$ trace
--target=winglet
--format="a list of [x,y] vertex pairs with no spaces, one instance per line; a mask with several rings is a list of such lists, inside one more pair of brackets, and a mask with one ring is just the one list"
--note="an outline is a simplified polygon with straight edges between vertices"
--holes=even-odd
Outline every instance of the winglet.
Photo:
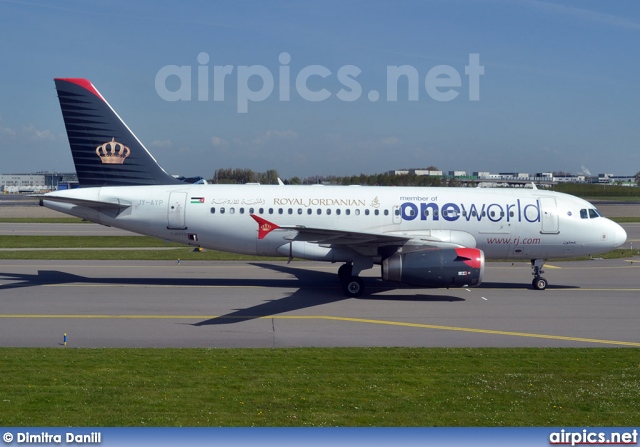
[[264,219],[252,213],[251,216],[258,224],[258,239],[262,239],[265,237],[272,231],[280,228],[279,226]]

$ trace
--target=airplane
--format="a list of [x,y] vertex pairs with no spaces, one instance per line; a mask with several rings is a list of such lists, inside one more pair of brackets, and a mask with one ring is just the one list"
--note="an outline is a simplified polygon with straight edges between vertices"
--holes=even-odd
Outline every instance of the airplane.
[[346,297],[360,297],[365,289],[360,273],[379,265],[381,279],[405,285],[429,288],[477,287],[483,282],[486,259],[529,260],[533,271],[532,288],[539,290],[547,289],[548,281],[542,276],[544,260],[600,254],[621,246],[628,238],[624,229],[604,216],[589,202],[567,194],[533,188],[513,189],[490,188],[255,185],[186,184],[171,176],[162,168],[89,80],[80,78],[55,78],[55,83],[80,188],[47,193],[40,199],[43,206],[100,224],[198,247],[251,255],[278,256],[339,263],[338,277]]

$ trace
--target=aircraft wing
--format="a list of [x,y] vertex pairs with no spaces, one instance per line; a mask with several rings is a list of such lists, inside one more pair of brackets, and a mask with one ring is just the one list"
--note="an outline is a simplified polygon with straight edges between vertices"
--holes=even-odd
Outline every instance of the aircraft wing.
[[403,245],[411,240],[414,245],[424,245],[425,247],[440,248],[463,247],[463,245],[449,242],[422,232],[407,231],[400,233],[389,232],[385,233],[376,232],[376,233],[342,230],[293,225],[277,225],[257,215],[250,215],[258,224],[258,238],[262,239],[273,230],[287,230],[296,232],[284,238],[293,241],[302,241],[320,244],[347,245],[352,247],[375,246]]

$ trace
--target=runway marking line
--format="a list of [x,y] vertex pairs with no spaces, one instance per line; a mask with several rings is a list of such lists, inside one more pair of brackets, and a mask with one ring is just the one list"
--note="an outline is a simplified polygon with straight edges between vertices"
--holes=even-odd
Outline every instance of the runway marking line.
[[566,341],[570,341],[621,346],[640,347],[640,342],[632,342],[552,335],[506,331],[471,328],[391,321],[345,317],[327,316],[247,316],[229,317],[193,315],[71,315],[5,314],[0,314],[0,318],[49,319],[185,319],[208,320],[220,318],[225,319],[267,319],[312,320],[312,319],[394,326],[474,333],[481,334],[511,336]]

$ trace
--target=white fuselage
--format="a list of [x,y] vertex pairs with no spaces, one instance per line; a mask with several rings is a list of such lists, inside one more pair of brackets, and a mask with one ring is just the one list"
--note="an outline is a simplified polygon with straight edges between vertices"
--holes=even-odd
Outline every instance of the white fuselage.
[[[295,240],[295,230],[290,229],[270,232],[263,240],[258,238],[258,225],[250,216],[254,214],[280,226],[299,226],[349,232],[407,237],[407,243],[474,247],[483,250],[487,259],[541,259],[590,255],[606,252],[624,243],[627,233],[614,222],[601,216],[590,203],[570,195],[534,189],[504,189],[400,187],[317,186],[214,185],[184,185],[87,188],[51,193],[44,196],[44,206],[106,225],[177,242],[230,252],[274,256],[292,255],[303,258],[333,261],[350,261],[353,251],[344,244],[336,246],[326,242],[320,244]],[[50,200],[46,197],[67,197],[82,201],[120,203],[122,208],[98,208]],[[374,262],[380,262],[372,252]]]

